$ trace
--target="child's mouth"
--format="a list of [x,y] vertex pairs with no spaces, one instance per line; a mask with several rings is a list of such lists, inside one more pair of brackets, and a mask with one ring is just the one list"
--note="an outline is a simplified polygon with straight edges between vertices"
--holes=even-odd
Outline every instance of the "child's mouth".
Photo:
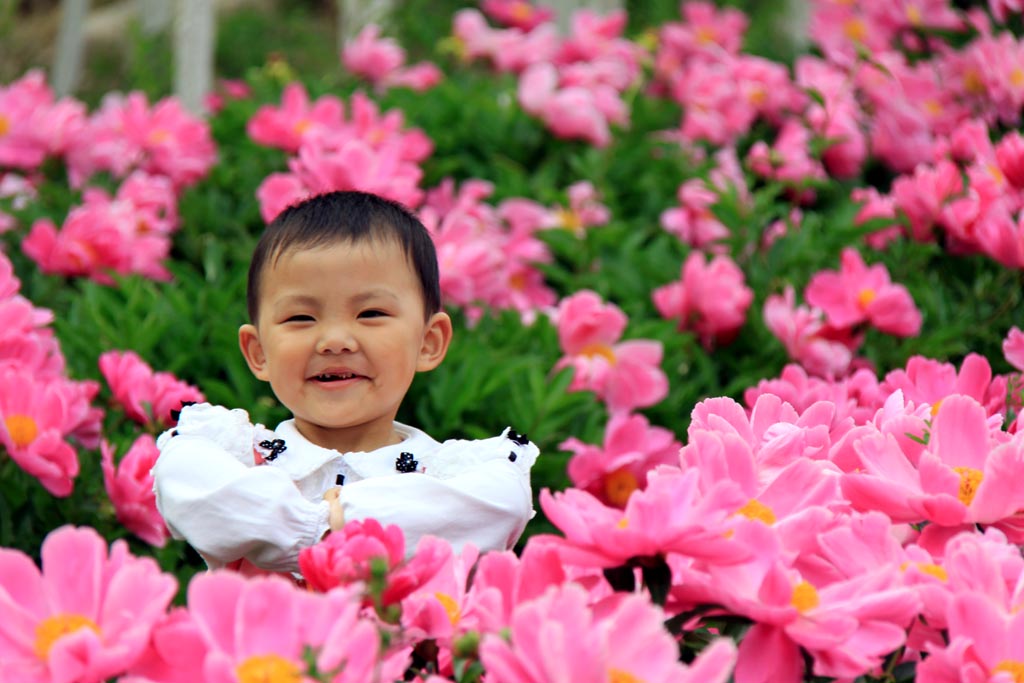
[[336,382],[354,379],[358,377],[358,375],[351,373],[342,373],[338,374],[332,373],[324,373],[326,374],[315,375],[312,379],[317,382],[325,383]]

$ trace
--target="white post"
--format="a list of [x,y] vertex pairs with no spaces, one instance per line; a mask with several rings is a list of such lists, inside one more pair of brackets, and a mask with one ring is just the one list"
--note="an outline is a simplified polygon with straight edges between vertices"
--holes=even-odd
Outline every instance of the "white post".
[[203,97],[212,90],[215,25],[214,7],[211,0],[177,0],[174,30],[174,92],[187,109],[196,114],[203,114]]
[[144,33],[148,35],[154,35],[162,32],[170,26],[172,19],[173,0],[136,0],[139,22]]
[[624,5],[623,0],[547,0],[542,3],[552,8],[556,13],[556,23],[562,33],[568,33],[571,26],[570,22],[571,16],[578,9],[589,9],[601,15],[607,14],[614,10],[621,9]]
[[59,97],[71,94],[77,86],[80,77],[84,51],[84,26],[90,3],[89,0],[64,0],[61,4],[61,15],[52,75],[54,93]]
[[339,53],[346,42],[355,37],[367,24],[374,23],[381,25],[386,24],[389,17],[396,8],[396,0],[336,0],[337,20],[337,37]]

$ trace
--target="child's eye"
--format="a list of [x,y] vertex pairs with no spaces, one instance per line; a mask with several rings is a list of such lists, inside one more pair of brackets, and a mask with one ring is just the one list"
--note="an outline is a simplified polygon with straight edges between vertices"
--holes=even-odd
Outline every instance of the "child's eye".
[[383,317],[387,315],[387,313],[378,309],[369,309],[359,313],[359,318],[370,318]]
[[312,321],[313,317],[309,315],[305,314],[295,314],[297,315],[292,315],[286,318],[283,322],[303,322]]

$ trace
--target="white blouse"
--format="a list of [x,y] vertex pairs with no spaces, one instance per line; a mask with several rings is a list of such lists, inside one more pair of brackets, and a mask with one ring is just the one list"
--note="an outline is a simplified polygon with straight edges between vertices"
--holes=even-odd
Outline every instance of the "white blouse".
[[292,419],[281,423],[275,431],[251,424],[245,410],[199,404],[183,407],[177,427],[162,434],[156,441],[161,453],[153,469],[157,506],[174,538],[183,538],[203,556],[210,568],[218,568],[241,558],[269,571],[297,571],[299,551],[318,542],[328,529],[329,504],[321,498],[328,489],[341,483],[340,499],[346,521],[374,518],[384,525],[395,524],[404,531],[407,556],[412,554],[421,536],[432,535],[448,540],[457,552],[468,542],[482,551],[511,549],[534,514],[529,475],[539,449],[509,428],[501,436],[479,440],[448,440],[441,444],[420,430],[395,422],[395,428],[404,441],[369,452],[342,453],[315,445],[300,435]]

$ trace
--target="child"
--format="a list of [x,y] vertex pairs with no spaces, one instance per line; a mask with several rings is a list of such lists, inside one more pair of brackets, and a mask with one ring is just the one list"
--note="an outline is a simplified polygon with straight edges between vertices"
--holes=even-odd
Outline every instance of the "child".
[[396,203],[358,191],[319,195],[287,209],[268,226],[257,245],[249,269],[247,302],[250,322],[239,329],[239,346],[254,376],[269,383],[277,398],[294,416],[272,431],[249,423],[247,412],[203,404],[183,407],[177,427],[158,438],[161,454],[153,470],[158,507],[173,535],[187,540],[213,569],[243,560],[269,571],[297,571],[299,553],[348,520],[371,518],[403,529],[409,554],[423,534],[446,538],[457,551],[467,542],[484,551],[511,549],[533,513],[529,474],[538,449],[511,429],[491,439],[439,443],[423,432],[394,420],[416,372],[429,371],[442,363],[452,337],[452,322],[441,306],[437,260],[432,239],[414,215]]

